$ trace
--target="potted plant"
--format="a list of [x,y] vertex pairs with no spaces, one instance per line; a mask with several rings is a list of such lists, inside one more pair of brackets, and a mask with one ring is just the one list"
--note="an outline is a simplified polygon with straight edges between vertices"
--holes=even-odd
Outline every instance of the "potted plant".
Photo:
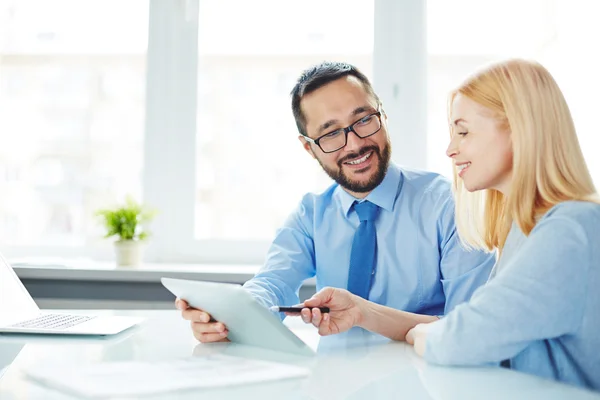
[[107,232],[105,238],[116,237],[115,248],[117,265],[122,266],[133,266],[141,264],[142,252],[142,247],[150,232],[146,229],[146,224],[153,219],[156,214],[154,210],[150,210],[138,203],[133,198],[128,197],[124,205],[120,205],[110,208],[98,210],[96,213],[102,220]]

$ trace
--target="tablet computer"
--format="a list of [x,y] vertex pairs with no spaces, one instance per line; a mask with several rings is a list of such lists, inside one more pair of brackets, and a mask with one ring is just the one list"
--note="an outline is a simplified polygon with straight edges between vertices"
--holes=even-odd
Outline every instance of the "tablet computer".
[[315,355],[314,350],[307,345],[282,323],[280,319],[260,304],[244,289],[239,285],[231,284],[177,279],[164,277],[160,279],[164,286],[176,296],[188,302],[190,306],[201,309],[209,313],[216,320],[224,323],[229,331],[228,337],[231,342],[301,355]]

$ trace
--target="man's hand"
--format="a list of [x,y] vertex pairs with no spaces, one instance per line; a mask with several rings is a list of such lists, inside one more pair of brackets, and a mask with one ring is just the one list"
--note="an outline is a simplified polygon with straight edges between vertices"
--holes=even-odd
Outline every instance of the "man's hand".
[[[359,324],[362,318],[362,312],[360,306],[362,299],[352,294],[346,290],[326,287],[304,302],[304,308],[301,313],[301,317],[305,323],[312,323],[315,327],[319,328],[319,334],[323,336],[340,333],[346,331]],[[323,313],[317,308],[312,307],[329,307],[330,313]]]
[[178,298],[175,303],[177,309],[181,310],[183,318],[190,321],[191,327],[195,338],[203,343],[229,341],[227,338],[228,331],[224,324],[216,321],[207,313],[202,310],[193,308],[185,301]]

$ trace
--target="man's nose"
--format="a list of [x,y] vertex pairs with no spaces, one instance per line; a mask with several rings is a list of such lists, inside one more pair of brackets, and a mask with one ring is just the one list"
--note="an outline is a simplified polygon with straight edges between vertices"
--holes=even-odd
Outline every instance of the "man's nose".
[[363,144],[364,140],[364,139],[359,137],[354,131],[349,131],[347,137],[347,142],[345,148],[345,150],[349,151],[361,148]]

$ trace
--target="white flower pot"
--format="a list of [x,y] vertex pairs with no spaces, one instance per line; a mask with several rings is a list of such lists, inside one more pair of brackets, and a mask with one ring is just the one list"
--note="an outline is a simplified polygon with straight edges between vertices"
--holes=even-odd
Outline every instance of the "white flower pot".
[[118,266],[137,266],[141,264],[143,248],[143,242],[139,241],[131,240],[120,240],[115,242],[115,246],[116,262]]

